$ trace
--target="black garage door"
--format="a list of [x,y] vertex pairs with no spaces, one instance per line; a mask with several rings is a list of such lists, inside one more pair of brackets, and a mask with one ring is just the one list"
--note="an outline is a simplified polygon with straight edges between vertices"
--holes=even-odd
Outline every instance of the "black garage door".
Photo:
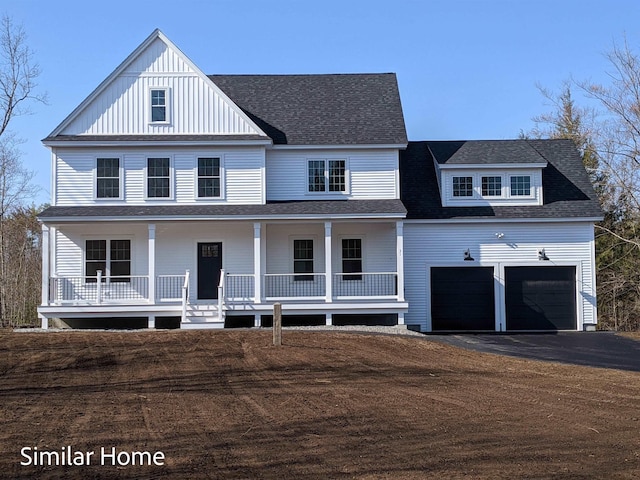
[[552,267],[505,267],[506,330],[575,330],[577,321],[576,308],[576,274],[575,267],[562,266]]
[[465,330],[469,331],[484,330],[495,330],[494,273],[493,267],[431,267],[431,298],[432,330],[439,331]]

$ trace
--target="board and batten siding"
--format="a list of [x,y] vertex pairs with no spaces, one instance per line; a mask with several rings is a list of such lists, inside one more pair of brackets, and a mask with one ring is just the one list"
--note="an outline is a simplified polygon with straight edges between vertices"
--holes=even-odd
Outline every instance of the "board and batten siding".
[[[103,205],[114,204],[172,203],[207,202],[217,203],[254,204],[264,203],[263,185],[265,152],[263,147],[235,147],[203,149],[181,149],[172,147],[168,148],[127,149],[122,148],[96,150],[86,149],[57,149],[54,158],[54,167],[56,172],[55,205],[66,206],[99,204]],[[96,159],[101,157],[119,157],[123,174],[123,185],[122,199],[95,199],[95,173]],[[146,157],[171,157],[173,173],[173,199],[146,199]],[[196,191],[197,157],[220,157],[222,167],[223,199],[198,199]]]
[[308,168],[307,161],[314,159],[344,159],[347,163],[347,194],[331,194],[331,198],[342,197],[357,199],[392,199],[399,198],[398,175],[398,150],[394,149],[340,150],[283,150],[275,149],[267,152],[266,159],[267,181],[267,199],[276,201],[322,199],[327,197],[329,193],[311,193],[307,192],[308,180]]
[[[593,222],[584,222],[437,224],[406,222],[404,228],[405,295],[410,306],[405,318],[405,323],[419,325],[422,331],[429,331],[430,308],[428,300],[430,295],[429,270],[430,266],[494,266],[499,284],[504,287],[504,267],[523,265],[534,266],[576,265],[578,278],[576,288],[578,296],[578,329],[582,330],[583,324],[596,324],[596,301],[593,250]],[[538,251],[543,247],[550,261],[538,261]],[[475,262],[464,262],[464,253],[468,248]],[[504,308],[497,314],[504,316]],[[505,324],[502,317],[500,323]]]
[[[80,112],[60,133],[64,135],[172,134],[259,134],[240,109],[225,98],[209,80],[191,67],[184,57],[157,38],[149,47],[145,50]],[[168,123],[150,123],[150,92],[153,87],[168,89]]]

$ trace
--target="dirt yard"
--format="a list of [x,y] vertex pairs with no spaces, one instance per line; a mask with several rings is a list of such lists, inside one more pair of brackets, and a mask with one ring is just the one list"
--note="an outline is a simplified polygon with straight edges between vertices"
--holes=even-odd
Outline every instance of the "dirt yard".
[[[428,338],[325,332],[284,332],[284,347],[272,347],[269,331],[210,331],[20,333],[0,332],[0,478],[148,478],[337,479],[412,479],[416,478],[525,479],[640,478],[640,373],[588,368],[522,360],[462,350],[436,343]],[[62,457],[70,445],[76,466],[39,465]],[[131,452],[141,452],[137,458],[144,463],[159,451],[165,457],[150,465],[134,466],[125,463],[135,457]]]

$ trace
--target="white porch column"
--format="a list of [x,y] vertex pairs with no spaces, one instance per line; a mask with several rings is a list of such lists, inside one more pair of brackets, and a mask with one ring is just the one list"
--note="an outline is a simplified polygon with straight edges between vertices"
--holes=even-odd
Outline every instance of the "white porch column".
[[398,301],[404,301],[404,269],[403,240],[403,222],[399,220],[396,224],[396,260],[397,282],[397,291]]
[[325,282],[326,292],[326,302],[332,302],[333,297],[332,278],[332,222],[325,222],[325,272],[326,278]]
[[[45,306],[49,304],[50,298],[49,300],[50,265],[50,253],[49,249],[50,241],[50,230],[48,226],[42,223],[42,255],[41,300],[41,305]],[[41,328],[46,329],[48,328],[48,318],[41,316]]]
[[[155,304],[156,300],[155,288],[156,284],[155,264],[156,264],[155,244],[156,234],[156,224],[148,224],[148,267],[149,283],[148,287],[149,303]],[[155,317],[154,322],[155,324]]]
[[262,268],[262,237],[261,233],[262,229],[262,224],[258,222],[253,223],[254,233],[254,243],[253,247],[254,265],[254,303],[262,303],[262,277],[263,273]]

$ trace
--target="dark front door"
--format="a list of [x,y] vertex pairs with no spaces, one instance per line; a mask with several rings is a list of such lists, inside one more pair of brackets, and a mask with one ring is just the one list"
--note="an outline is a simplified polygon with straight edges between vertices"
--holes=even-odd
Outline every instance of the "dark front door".
[[214,243],[197,243],[198,254],[197,273],[197,295],[198,299],[218,299],[218,287],[220,279],[220,275],[222,266],[222,242],[216,242]]

